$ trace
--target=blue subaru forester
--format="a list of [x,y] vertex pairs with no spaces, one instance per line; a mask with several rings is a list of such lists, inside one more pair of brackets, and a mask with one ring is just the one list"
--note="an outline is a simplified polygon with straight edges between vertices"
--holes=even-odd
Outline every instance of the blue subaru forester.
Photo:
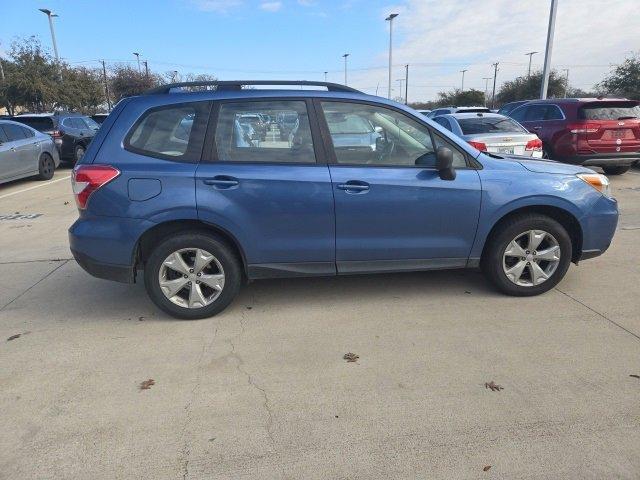
[[320,82],[253,81],[184,83],[164,86],[143,95],[122,100],[108,117],[73,173],[73,188],[80,214],[69,230],[71,251],[81,267],[97,277],[133,283],[142,270],[147,293],[157,306],[175,317],[192,319],[210,316],[222,311],[235,297],[243,280],[279,277],[368,273],[480,267],[499,290],[511,295],[537,295],[554,287],[564,276],[570,264],[599,255],[610,246],[619,214],[606,177],[583,167],[521,157],[498,156],[477,150],[408,107],[340,85]]

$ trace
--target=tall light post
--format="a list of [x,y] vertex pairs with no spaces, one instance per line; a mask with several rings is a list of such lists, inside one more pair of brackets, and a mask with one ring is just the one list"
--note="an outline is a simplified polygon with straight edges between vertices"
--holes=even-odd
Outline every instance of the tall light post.
[[527,56],[529,56],[528,71],[528,76],[529,78],[531,74],[532,56],[535,54],[540,53],[536,51],[532,51],[525,54]]
[[140,53],[138,52],[133,52],[133,54],[137,59],[138,72],[141,73],[140,60]]
[[347,59],[350,54],[348,53],[346,53],[341,56],[344,58],[344,84],[346,87],[347,83]]
[[488,104],[488,81],[493,79],[491,78],[493,77],[483,77],[483,80],[485,80],[485,106],[489,105]]
[[389,22],[389,54],[388,77],[388,98],[391,99],[391,95],[392,71],[392,49],[393,27],[393,19],[397,17],[400,14],[392,13],[384,20]]
[[462,73],[461,90],[463,93],[464,91],[464,82],[465,72],[469,70],[465,69],[460,71]]
[[[403,78],[395,80],[399,83],[400,94],[400,98],[404,100],[403,97],[403,82],[406,80]],[[407,101],[403,102],[406,103],[406,102]]]
[[557,0],[551,0],[548,29],[545,53],[544,68],[540,96],[541,99],[546,99],[547,95],[550,72],[551,57],[552,53],[554,35],[556,14],[557,12]]
[[492,110],[494,108],[495,100],[496,82],[499,62],[497,62],[491,65],[494,67],[493,86],[493,88],[491,102],[491,106]]
[[324,71],[324,81],[327,82],[327,79],[328,71]]
[[52,39],[52,43],[54,51],[56,62],[59,62],[59,56],[53,23],[52,17],[57,17],[59,16],[48,9],[42,8],[38,10],[47,15]]

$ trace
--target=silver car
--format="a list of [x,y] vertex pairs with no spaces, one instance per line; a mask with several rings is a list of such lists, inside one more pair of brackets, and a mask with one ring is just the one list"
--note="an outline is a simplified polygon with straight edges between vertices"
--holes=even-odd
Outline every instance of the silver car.
[[438,116],[432,120],[451,131],[479,150],[499,154],[506,154],[528,156],[539,158],[543,156],[542,141],[534,134],[529,132],[516,121],[509,117],[493,113],[458,113]]
[[6,182],[36,175],[41,180],[51,179],[60,162],[59,154],[51,137],[23,124],[7,120],[0,120],[0,183]]

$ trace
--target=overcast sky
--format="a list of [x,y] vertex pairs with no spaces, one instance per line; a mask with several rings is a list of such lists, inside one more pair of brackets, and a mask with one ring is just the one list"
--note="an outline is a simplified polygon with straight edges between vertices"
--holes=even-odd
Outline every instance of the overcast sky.
[[[349,84],[368,92],[387,95],[388,22],[383,19],[392,12],[401,14],[394,22],[394,96],[399,92],[397,79],[404,78],[404,64],[410,64],[409,101],[433,99],[439,91],[461,86],[461,69],[466,69],[465,88],[485,89],[485,77],[493,77],[492,63],[499,62],[498,84],[527,72],[528,51],[540,51],[533,58],[533,69],[540,68],[543,61],[550,0],[409,0],[390,2],[375,0],[114,0],[0,0],[0,49],[7,51],[14,37],[37,35],[48,49],[51,43],[46,17],[37,8],[50,8],[61,16],[55,20],[60,54],[65,60],[80,65],[97,66],[97,60],[103,58],[111,62],[134,62],[133,51],[141,52],[153,71],[207,72],[224,79],[242,78],[323,79],[326,70],[330,81],[343,82],[342,54],[349,53]],[[559,0],[552,66],[560,71],[567,68],[572,86],[589,90],[610,70],[610,64],[619,63],[634,50],[640,49],[640,0]]]

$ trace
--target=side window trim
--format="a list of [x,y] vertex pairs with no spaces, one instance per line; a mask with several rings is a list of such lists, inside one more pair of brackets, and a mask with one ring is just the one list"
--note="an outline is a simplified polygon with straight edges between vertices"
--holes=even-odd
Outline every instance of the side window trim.
[[[356,165],[350,165],[338,163],[328,125],[320,102],[329,102],[359,104],[373,107],[384,108],[391,110],[403,115],[408,116],[406,112],[393,106],[380,104],[363,100],[340,98],[316,98],[313,100],[321,133],[324,147],[327,153],[327,163],[333,166],[339,166],[350,167],[357,166],[361,167],[392,168],[415,168],[431,170],[435,170],[435,167],[431,167],[416,165],[407,165],[403,166],[393,165],[368,165],[364,164]],[[468,153],[460,149],[447,138],[440,135],[444,141],[452,148],[459,152],[465,158],[466,167],[459,167],[457,168],[472,169],[477,170],[482,168],[478,162],[470,158]],[[409,117],[418,123],[428,130],[432,143],[435,147],[435,135],[434,131],[426,122],[414,117]]]
[[[316,166],[327,163],[327,156],[323,144],[314,105],[312,99],[305,97],[273,97],[253,98],[240,97],[217,100],[213,101],[213,105],[209,117],[202,156],[202,163],[246,164],[264,165],[309,166]],[[315,158],[316,162],[263,162],[241,161],[225,161],[220,159],[218,155],[218,150],[215,137],[216,135],[220,111],[222,105],[228,103],[246,103],[253,102],[257,103],[284,102],[288,101],[295,102],[304,102],[307,112],[311,134]]]

